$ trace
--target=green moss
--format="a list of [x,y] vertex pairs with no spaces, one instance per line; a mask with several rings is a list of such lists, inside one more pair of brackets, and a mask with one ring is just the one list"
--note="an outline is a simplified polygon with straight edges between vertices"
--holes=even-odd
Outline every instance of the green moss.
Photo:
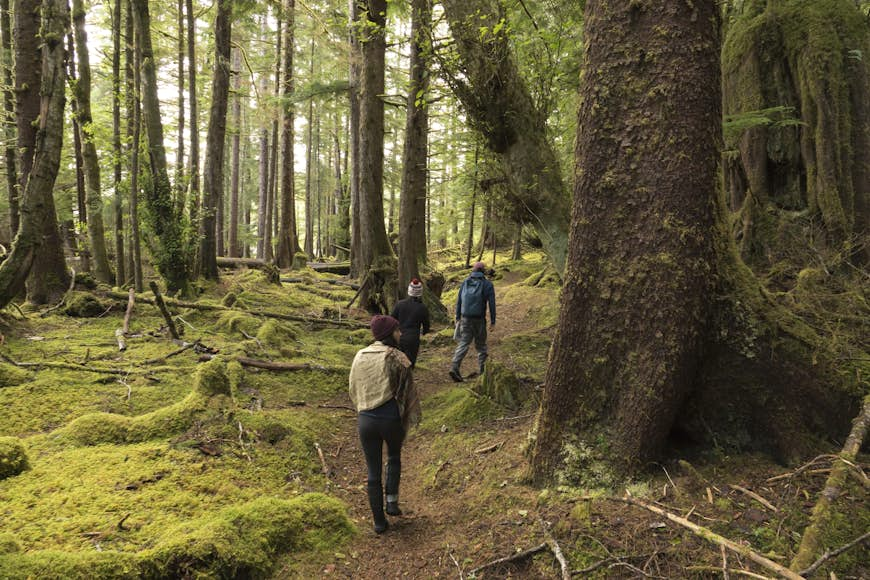
[[516,411],[531,399],[531,394],[529,387],[521,383],[514,372],[502,364],[490,358],[486,363],[485,372],[476,382],[473,388],[478,394],[488,397],[500,405]]
[[0,480],[20,474],[29,467],[27,453],[20,439],[16,437],[0,437]]
[[215,358],[199,367],[194,384],[194,390],[202,395],[206,397],[212,397],[217,395],[230,396],[231,392],[226,366],[220,358]]
[[442,426],[453,427],[467,427],[478,423],[486,419],[500,416],[504,413],[499,406],[490,398],[479,395],[464,387],[455,387],[447,390],[440,391],[427,399],[421,425],[422,430],[438,431]]
[[220,313],[214,326],[216,330],[230,334],[245,332],[249,334],[254,334],[257,330],[259,323],[258,319],[242,311],[230,310]]
[[0,556],[7,554],[11,554],[19,552],[22,550],[21,544],[14,535],[4,532],[0,532]]
[[30,375],[28,372],[22,369],[0,361],[0,388],[18,385],[27,380]]
[[300,332],[298,326],[291,323],[282,322],[272,319],[267,319],[262,324],[257,331],[257,338],[265,345],[276,347],[286,343],[295,341]]
[[154,547],[135,554],[114,551],[94,552],[72,552],[38,551],[0,556],[0,576],[11,579],[36,577],[43,578],[179,578],[183,577],[216,578],[264,578],[272,571],[276,554],[287,552],[321,551],[338,547],[351,536],[353,529],[342,503],[320,494],[309,494],[293,500],[262,498],[237,506],[227,508],[214,515],[198,518],[167,529]]
[[66,299],[66,304],[63,311],[67,316],[89,318],[98,316],[104,313],[107,307],[94,296],[92,294],[84,292],[72,292]]

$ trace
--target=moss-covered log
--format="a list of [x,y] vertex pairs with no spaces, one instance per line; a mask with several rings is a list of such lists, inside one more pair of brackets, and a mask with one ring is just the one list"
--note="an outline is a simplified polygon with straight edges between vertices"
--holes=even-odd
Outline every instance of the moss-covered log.
[[[776,243],[778,222],[793,211],[806,211],[821,218],[831,244],[864,251],[865,260],[870,257],[870,247],[865,245],[870,217],[870,68],[866,60],[870,50],[870,26],[851,0],[781,1],[754,0],[744,4],[741,14],[729,28],[722,54],[727,149],[725,177],[732,210],[741,212],[744,256],[756,260],[763,258]],[[791,109],[799,122],[788,122]]]

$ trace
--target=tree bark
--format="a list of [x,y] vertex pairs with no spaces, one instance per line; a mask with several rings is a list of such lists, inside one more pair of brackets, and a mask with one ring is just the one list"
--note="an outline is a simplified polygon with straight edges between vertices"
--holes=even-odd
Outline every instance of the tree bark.
[[295,211],[294,154],[294,106],[291,102],[294,84],[293,67],[294,36],[295,28],[295,0],[284,0],[283,8],[284,36],[283,75],[282,82],[283,110],[282,148],[281,217],[277,248],[276,263],[280,269],[293,267],[293,257],[299,249]]
[[[272,140],[270,147],[269,179],[267,195],[266,216],[266,227],[264,233],[264,259],[270,261],[274,259],[273,240],[275,230],[276,214],[276,192],[278,173],[278,150],[279,132],[278,115],[273,112],[272,128],[271,132]],[[279,17],[276,34],[277,38],[275,58],[274,85],[274,96],[277,103],[280,94],[281,86],[281,61],[283,37],[281,33],[281,21]]]
[[189,190],[188,194],[189,200],[189,210],[190,220],[194,227],[198,226],[200,199],[199,121],[198,107],[196,91],[196,62],[195,39],[195,20],[193,8],[193,0],[186,0],[187,38],[188,76],[188,94],[190,122],[190,137],[191,145],[190,149]]
[[[581,450],[592,449],[593,461],[606,461],[618,472],[634,472],[658,455],[699,368],[704,329],[710,314],[711,274],[716,268],[712,236],[720,128],[718,10],[713,0],[696,1],[693,7],[661,4],[653,10],[626,0],[589,0],[585,12],[586,55],[575,153],[576,175],[571,233],[557,334],[553,342],[532,465],[535,480],[551,480],[564,465],[569,442]],[[607,451],[596,447],[599,436],[607,438]]]
[[405,139],[402,164],[403,169],[401,190],[398,247],[398,276],[400,293],[406,281],[420,277],[419,265],[426,260],[425,218],[428,146],[428,103],[429,65],[426,55],[429,44],[429,29],[431,21],[431,8],[429,0],[412,0],[412,15],[409,83],[407,101]]
[[239,189],[240,183],[240,142],[242,117],[241,112],[241,51],[236,48],[233,57],[233,73],[235,74],[234,85],[235,92],[233,100],[233,109],[234,129],[232,134],[231,157],[231,190],[228,241],[230,257],[240,257],[240,247],[238,234],[240,215],[239,216],[240,193]]
[[85,12],[83,0],[72,0],[74,34],[76,45],[78,72],[78,78],[73,91],[78,107],[78,129],[81,135],[88,213],[88,234],[94,273],[97,279],[110,284],[115,280],[109,263],[106,245],[104,224],[100,168],[96,146],[93,137],[93,119],[91,109],[91,73],[85,23]]
[[361,68],[362,56],[359,35],[360,5],[357,0],[349,0],[349,83],[348,156],[350,164],[348,174],[348,184],[350,196],[350,246],[351,276],[360,277],[365,274],[364,267],[361,261],[360,247],[361,243],[360,210],[360,174],[361,170],[360,153],[360,116]]
[[156,238],[152,254],[157,270],[166,282],[169,292],[187,292],[189,277],[181,218],[175,211],[169,179],[164,144],[162,123],[160,113],[155,59],[150,36],[150,18],[147,0],[132,0],[141,57],[142,103],[148,146],[151,176],[149,186],[146,190],[147,223],[154,233]]
[[[38,31],[42,31],[42,59],[39,66],[41,89],[17,85],[20,89],[28,91],[31,97],[38,95],[37,110],[43,112],[38,117],[36,140],[31,150],[32,157],[21,201],[19,230],[9,255],[0,265],[0,307],[5,307],[20,291],[34,265],[34,256],[48,252],[45,245],[53,241],[45,237],[46,223],[51,223],[57,231],[53,202],[51,196],[59,167],[62,144],[65,96],[64,39],[69,23],[69,15],[65,0],[43,0],[42,5],[42,24],[38,20],[39,8],[28,3],[16,2],[16,40],[25,44],[17,44],[19,50],[31,45],[24,39],[31,34],[34,41]],[[37,278],[41,297],[57,298],[53,292],[43,292],[56,284],[42,285],[45,281]],[[69,276],[63,267],[61,281],[68,285]],[[37,15],[37,21],[32,20],[31,6]],[[23,54],[20,63],[27,62],[28,54]],[[60,243],[55,247],[60,251]],[[37,272],[41,277],[45,272]]]
[[[70,103],[72,130],[73,128],[73,151],[75,170],[76,196],[76,205],[78,212],[78,228],[73,224],[71,235],[78,250],[79,241],[78,236],[80,230],[86,230],[87,220],[87,197],[85,179],[82,141],[79,126],[77,101],[74,97]],[[67,37],[67,64],[68,68],[67,74],[69,80],[73,85],[76,81],[75,62],[75,42],[71,32]],[[80,258],[80,270],[87,273],[91,272],[89,243],[77,251]]]
[[[314,150],[313,135],[314,113],[314,98],[309,98],[308,109],[306,135],[306,165],[305,198],[305,235],[303,243],[304,251],[311,260],[314,256],[314,241],[313,198],[312,194],[313,186],[313,164]],[[309,79],[314,79],[314,42],[312,38],[310,45]]]
[[563,271],[566,259],[570,204],[555,151],[547,134],[545,113],[536,107],[512,57],[503,20],[504,11],[490,0],[444,0],[443,5],[462,65],[464,81],[457,77],[447,79],[467,111],[470,123],[483,134],[490,149],[500,156],[517,213],[536,228],[547,252],[558,271]]
[[183,215],[185,208],[186,187],[184,178],[185,154],[185,141],[184,137],[185,119],[185,95],[184,62],[186,43],[184,9],[184,0],[178,0],[176,6],[176,22],[178,34],[177,45],[177,54],[178,92],[177,96],[178,114],[177,122],[178,126],[175,177],[176,211],[179,215]]
[[[333,135],[334,157],[334,178],[335,182],[334,197],[334,205],[337,216],[332,238],[336,259],[343,260],[350,258],[349,253],[346,249],[350,247],[350,202],[349,187],[342,179],[342,157],[339,137],[340,123],[337,118]],[[345,152],[345,161],[349,153]]]
[[112,141],[114,158],[113,162],[114,214],[115,256],[117,274],[116,285],[121,286],[127,284],[127,274],[125,266],[123,217],[122,164],[121,121],[120,117],[121,99],[121,78],[120,73],[121,51],[121,19],[122,13],[121,6],[122,0],[115,0],[112,9],[112,102],[113,136]]
[[140,102],[141,76],[139,40],[133,21],[132,0],[126,0],[126,23],[125,27],[127,40],[125,51],[126,63],[125,73],[127,89],[127,109],[128,123],[127,130],[130,141],[129,151],[130,159],[130,244],[131,268],[136,292],[142,292],[144,287],[141,257],[141,240],[138,214],[141,128],[141,106]]
[[[268,208],[269,168],[269,132],[268,128],[265,124],[260,130],[259,142],[260,140],[258,171],[258,178],[257,233],[257,246],[256,255],[259,260],[266,260],[265,251]],[[264,76],[261,81],[261,93],[265,96],[268,87],[266,78]]]
[[396,260],[385,229],[383,199],[384,123],[384,104],[381,98],[385,88],[385,48],[386,0],[365,0],[360,3],[361,17],[364,21],[365,36],[361,38],[362,62],[360,82],[360,130],[359,157],[361,166],[367,169],[360,174],[358,211],[360,224],[359,255],[359,265],[368,280],[361,291],[360,302],[369,312],[387,312],[397,297],[396,278]]
[[17,171],[15,137],[15,129],[12,121],[15,117],[15,104],[13,92],[13,60],[11,30],[11,21],[9,0],[0,0],[0,50],[2,50],[2,70],[4,87],[3,92],[4,106],[3,135],[6,142],[5,151],[6,176],[10,214],[10,236],[14,237],[18,231],[19,221],[19,195],[20,191]]
[[218,278],[217,258],[218,252],[217,229],[218,206],[221,202],[221,191],[223,187],[223,169],[230,74],[230,51],[232,4],[230,0],[219,0],[215,23],[215,54],[212,93],[212,102],[209,119],[204,174],[204,194],[201,218],[199,260],[199,274],[205,278],[214,280]]

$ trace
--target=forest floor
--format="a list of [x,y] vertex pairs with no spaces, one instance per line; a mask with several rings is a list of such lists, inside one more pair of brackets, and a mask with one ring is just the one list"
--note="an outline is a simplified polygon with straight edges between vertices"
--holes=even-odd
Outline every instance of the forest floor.
[[[218,362],[203,365],[204,354],[181,349],[168,338],[156,307],[136,303],[127,350],[119,353],[114,332],[121,326],[126,300],[104,288],[74,293],[68,301],[84,305],[78,310],[7,312],[0,321],[0,443],[19,442],[28,450],[30,469],[12,477],[0,472],[0,578],[270,577],[283,578],[553,578],[561,573],[552,546],[559,545],[571,575],[583,578],[700,578],[772,573],[646,510],[614,500],[627,492],[788,566],[830,469],[830,456],[799,469],[778,465],[765,456],[680,448],[642,478],[617,489],[573,482],[542,491],[525,484],[526,454],[557,316],[558,286],[532,255],[520,262],[501,261],[495,281],[499,319],[489,338],[490,364],[515,376],[526,400],[504,407],[483,394],[476,378],[456,384],[447,375],[453,348],[452,328],[436,328],[423,342],[415,377],[423,399],[423,422],[406,439],[399,501],[405,515],[391,518],[386,534],[374,534],[365,491],[365,469],[347,389],[347,370],[355,351],[370,341],[365,313],[346,310],[354,291],[332,276],[301,273],[302,279],[279,286],[267,284],[259,272],[224,273],[220,284],[203,287],[199,309],[178,301],[170,306],[177,323],[202,344],[221,351]],[[845,486],[823,549],[836,549],[870,529],[866,457],[862,457]],[[824,564],[815,577],[870,578],[870,556],[865,543]],[[211,387],[207,366],[227,371],[232,403],[218,409],[197,406],[199,387]],[[302,365],[300,370],[280,372],[239,366],[239,357]],[[448,265],[444,304],[452,304],[466,269]],[[532,549],[528,556],[490,567],[487,563]],[[462,366],[466,374],[477,368],[473,347]],[[595,470],[578,456],[578,469]],[[323,324],[338,317],[345,325]]]
[[[383,535],[373,533],[365,486],[365,463],[357,437],[355,416],[349,412],[337,426],[327,459],[332,475],[326,490],[346,501],[359,532],[347,548],[321,559],[285,566],[275,577],[418,578],[559,578],[560,565],[551,549],[542,547],[550,537],[565,554],[571,576],[601,578],[698,578],[754,574],[759,578],[775,576],[770,572],[640,508],[602,499],[587,501],[581,498],[590,495],[622,494],[625,490],[575,489],[539,491],[524,483],[528,434],[533,427],[534,414],[528,409],[442,425],[424,418],[431,405],[440,420],[446,393],[471,387],[473,378],[458,386],[447,376],[454,342],[434,340],[422,347],[415,376],[423,399],[423,428],[412,432],[404,444],[400,500],[403,516],[389,517],[390,527]],[[697,465],[675,459],[654,469],[647,480],[633,483],[628,489],[671,513],[689,519],[750,547],[787,567],[810,511],[823,485],[829,464],[812,464],[799,475],[759,455],[718,456],[700,458]],[[542,384],[547,352],[530,344],[531,364],[518,363],[517,337],[539,336],[548,346],[554,326],[542,327],[539,307],[547,292],[518,301],[508,293],[523,279],[508,272],[496,285],[499,306],[497,324],[489,337],[490,357],[523,374],[532,387]],[[863,529],[860,521],[869,522],[866,481],[855,486],[843,501],[856,508],[857,526],[844,525],[839,538]],[[836,566],[841,578],[867,578],[870,573],[870,554],[865,545]],[[463,375],[476,369],[476,353],[472,347],[463,364]],[[529,556],[496,565],[488,564],[536,548]],[[347,404],[346,397],[339,397],[334,404]]]

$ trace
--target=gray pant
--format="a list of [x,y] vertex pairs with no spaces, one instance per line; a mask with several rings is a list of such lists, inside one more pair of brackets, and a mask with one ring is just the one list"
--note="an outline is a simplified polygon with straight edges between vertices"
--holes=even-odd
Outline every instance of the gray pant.
[[478,355],[478,360],[479,370],[482,374],[487,357],[487,327],[485,318],[469,318],[463,317],[460,319],[459,338],[458,345],[454,353],[452,361],[452,369],[458,373],[462,362],[473,339]]

